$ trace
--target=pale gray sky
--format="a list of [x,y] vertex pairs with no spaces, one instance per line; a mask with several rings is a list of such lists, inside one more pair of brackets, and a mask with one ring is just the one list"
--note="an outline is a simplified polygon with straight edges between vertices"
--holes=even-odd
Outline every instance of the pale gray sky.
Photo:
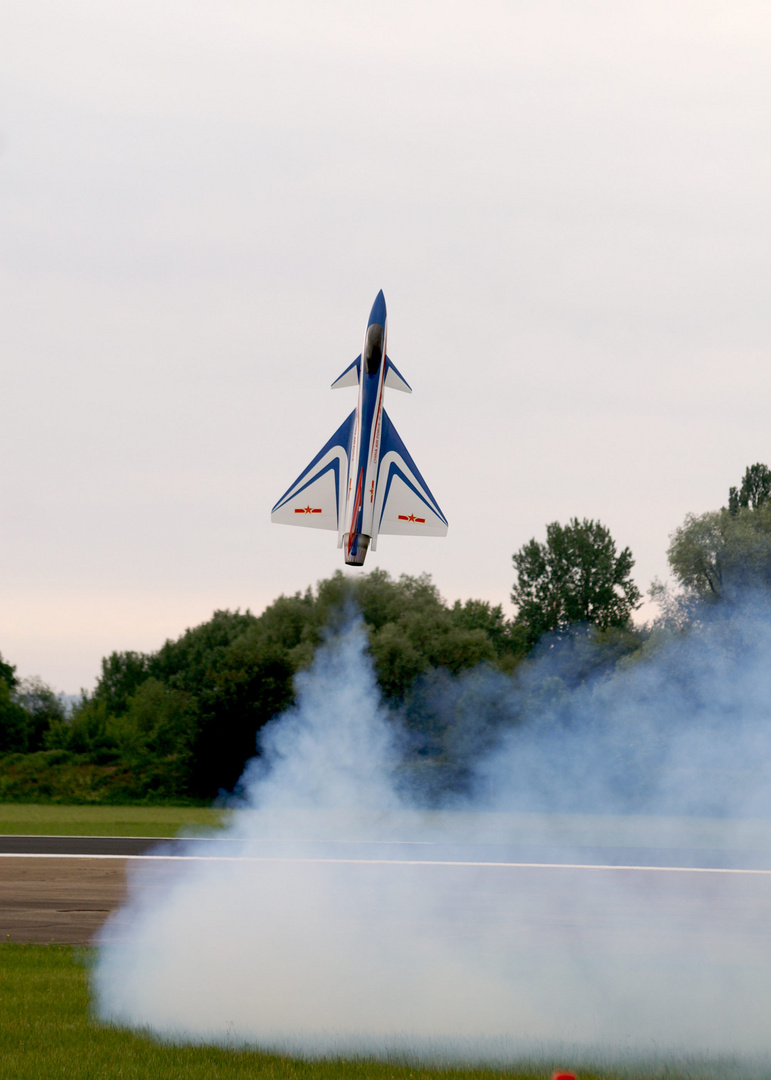
[[448,3],[260,2],[5,0],[0,41],[0,253],[2,340],[0,454],[0,653],[66,692],[94,684],[101,656],[115,649],[152,649],[224,606],[261,609],[279,593],[299,590],[343,565],[333,534],[271,526],[268,510],[353,406],[353,391],[329,392],[329,384],[358,353],[371,301],[382,286],[389,307],[389,352],[415,391],[385,404],[451,524],[447,540],[383,539],[366,567],[432,575],[446,598],[475,596],[509,604],[512,552],[556,518],[598,516],[636,556],[639,586],[666,574],[667,536],[686,514],[719,506],[748,463],[771,460],[768,290],[771,277],[771,10],[766,2],[504,2]]

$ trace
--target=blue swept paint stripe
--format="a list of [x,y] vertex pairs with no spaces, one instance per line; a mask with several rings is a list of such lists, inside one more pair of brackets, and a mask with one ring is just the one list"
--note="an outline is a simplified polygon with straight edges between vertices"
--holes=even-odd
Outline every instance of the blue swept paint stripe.
[[270,512],[273,513],[287,502],[289,498],[294,496],[307,487],[330,468],[336,467],[337,504],[339,508],[339,462],[337,458],[317,474],[312,475],[299,490],[296,486],[312,473],[319,462],[331,449],[338,446],[344,449],[349,459],[351,440],[356,411],[355,408],[329,440],[277,502]]
[[[340,460],[336,455],[326,467],[319,472],[315,474],[303,485],[292,492],[291,498],[295,498],[329,471],[334,470],[335,482],[336,514],[339,519],[340,474],[339,476]],[[336,525],[339,527],[339,520]]]
[[448,524],[434,497],[398,434],[385,409],[382,409],[382,418],[381,446],[380,457],[382,461],[391,450],[401,456],[407,466],[413,473],[428,495],[430,502],[415,487],[394,463],[390,465],[386,489],[382,505],[381,517],[378,527],[382,521],[382,514],[385,509],[388,493],[394,473],[397,472],[403,480],[428,507],[441,519],[444,524]]
[[380,531],[392,480],[394,476],[399,476],[405,484],[415,495],[417,500],[434,513],[443,518],[440,512],[427,500],[423,494],[410,480],[394,461],[389,464],[384,497],[379,521],[378,522],[378,532]]

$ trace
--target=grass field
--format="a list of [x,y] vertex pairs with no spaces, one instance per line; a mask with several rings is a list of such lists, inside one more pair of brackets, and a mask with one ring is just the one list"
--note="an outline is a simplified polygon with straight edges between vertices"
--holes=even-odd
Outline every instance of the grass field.
[[50,835],[167,837],[176,835],[183,827],[187,833],[201,834],[222,824],[228,815],[226,811],[204,807],[77,805],[46,805],[15,803],[0,803],[0,835]]
[[[0,945],[0,1077],[16,1080],[53,1080],[60,1077],[70,1080],[108,1080],[113,1077],[161,1080],[200,1080],[258,1077],[268,1080],[405,1080],[432,1075],[427,1071],[396,1065],[365,1063],[307,1063],[254,1052],[210,1047],[183,1047],[158,1044],[151,1039],[94,1023],[89,1017],[85,964],[69,948],[60,946],[25,946],[5,944]],[[451,1080],[455,1077],[472,1080],[501,1075],[493,1073],[448,1071],[442,1074]],[[543,1070],[516,1074],[523,1079],[544,1077]]]
[[[0,944],[0,1079],[5,1080],[157,1080],[243,1080],[248,1077],[264,1080],[427,1080],[439,1076],[443,1080],[487,1080],[504,1075],[514,1080],[548,1080],[555,1068],[565,1068],[566,1062],[552,1062],[509,1070],[423,1069],[398,1062],[342,1061],[306,1062],[252,1051],[202,1046],[177,1046],[161,1044],[147,1037],[100,1024],[90,1018],[86,969],[87,955],[67,947]],[[753,1076],[757,1080],[768,1073],[739,1070],[729,1065],[661,1064],[647,1069],[629,1066],[578,1071],[579,1080],[697,1080],[722,1077]]]

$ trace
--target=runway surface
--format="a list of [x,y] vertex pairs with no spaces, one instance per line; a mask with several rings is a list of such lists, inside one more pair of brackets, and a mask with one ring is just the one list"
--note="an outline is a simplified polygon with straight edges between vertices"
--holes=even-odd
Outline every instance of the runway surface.
[[514,844],[381,841],[333,841],[241,840],[229,838],[182,840],[173,838],[45,836],[0,836],[0,857],[17,856],[72,857],[254,859],[282,858],[435,863],[453,865],[570,866],[592,868],[614,867],[632,869],[644,868],[749,871],[771,873],[771,851],[754,849],[603,846],[592,845]]
[[108,915],[123,902],[126,894],[126,862],[122,859],[96,860],[86,858],[70,859],[19,857],[0,858],[0,941],[31,943],[84,945],[89,943]]
[[506,937],[544,937],[594,939],[643,942],[649,951],[689,940],[710,942],[712,952],[725,958],[739,955],[771,964],[771,852],[750,850],[490,844],[460,844],[393,841],[241,841],[228,838],[196,841],[134,837],[4,836],[0,838],[0,940],[86,944],[126,895],[128,867],[141,867],[145,889],[166,887],[173,864],[204,861],[233,866],[241,864],[256,888],[261,875],[279,872],[282,864],[306,875],[310,888],[317,872],[381,875],[386,894],[391,883],[404,877],[429,882],[446,896],[445,916],[451,924],[461,916],[453,908],[455,896],[479,906],[479,922]]

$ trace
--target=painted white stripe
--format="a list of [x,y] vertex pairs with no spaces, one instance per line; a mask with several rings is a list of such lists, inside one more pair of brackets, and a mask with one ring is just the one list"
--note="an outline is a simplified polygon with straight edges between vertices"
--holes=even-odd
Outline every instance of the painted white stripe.
[[373,865],[518,869],[609,871],[656,873],[750,875],[771,876],[771,869],[648,866],[626,865],[464,861],[374,859],[330,858],[307,858],[256,856],[197,855],[101,854],[9,853],[1,852],[0,858],[31,859],[68,859],[115,860],[231,862]]
[[[213,837],[203,835],[161,836],[130,835],[70,834],[0,834],[0,842],[18,839],[82,841],[114,841],[141,840],[153,843],[203,841],[207,843],[246,844],[329,845],[422,846],[452,845],[452,841],[368,840],[361,839],[321,840],[312,838],[296,839],[268,838],[257,840],[242,840],[229,836]],[[459,845],[469,845],[468,841],[460,841]],[[568,847],[573,845],[563,844],[558,846]],[[513,843],[506,846],[521,846]]]
[[204,839],[209,842],[228,838],[211,838],[203,836],[178,837],[172,836],[114,835],[105,836],[98,834],[23,834],[13,833],[11,834],[0,834],[0,842],[9,840],[22,839],[48,840],[87,841],[108,841],[141,840],[149,842],[174,842],[180,839],[186,841],[191,840]]

